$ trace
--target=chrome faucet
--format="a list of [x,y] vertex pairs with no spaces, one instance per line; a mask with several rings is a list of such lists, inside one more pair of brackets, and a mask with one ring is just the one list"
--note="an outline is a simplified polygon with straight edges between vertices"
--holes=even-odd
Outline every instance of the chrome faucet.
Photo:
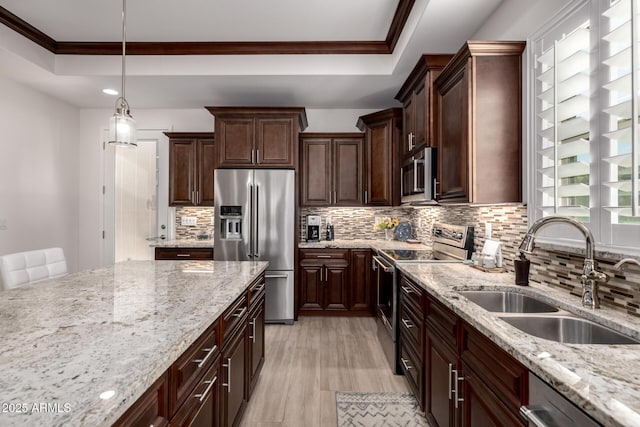
[[614,265],[613,268],[618,270],[622,270],[624,264],[628,263],[631,264],[635,264],[639,266],[640,266],[640,261],[634,258],[624,258]]
[[582,300],[582,305],[589,308],[596,309],[600,307],[598,292],[598,284],[607,282],[608,277],[605,273],[595,270],[594,253],[594,239],[590,230],[582,223],[572,218],[559,216],[548,216],[537,220],[531,226],[519,247],[519,251],[522,255],[527,254],[531,254],[535,246],[535,238],[538,231],[542,228],[549,224],[558,223],[563,223],[572,225],[580,231],[585,237],[586,250],[581,281],[583,289]]

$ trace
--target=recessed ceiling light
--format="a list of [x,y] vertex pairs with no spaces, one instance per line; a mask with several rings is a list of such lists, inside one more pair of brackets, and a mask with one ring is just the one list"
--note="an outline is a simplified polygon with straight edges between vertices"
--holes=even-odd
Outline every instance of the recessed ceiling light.
[[119,94],[119,92],[117,90],[109,88],[105,88],[107,89],[103,89],[102,92],[108,95],[112,95],[114,96]]

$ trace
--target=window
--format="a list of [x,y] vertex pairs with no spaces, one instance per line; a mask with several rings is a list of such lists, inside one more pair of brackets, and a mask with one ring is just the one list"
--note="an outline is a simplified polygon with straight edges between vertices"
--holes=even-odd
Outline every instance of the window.
[[534,38],[530,45],[532,70],[531,74],[533,149],[530,153],[532,168],[531,212],[535,219],[549,215],[570,216],[587,224],[600,244],[609,247],[638,248],[640,239],[640,207],[639,203],[640,111],[640,0],[586,0],[574,2],[566,13]]

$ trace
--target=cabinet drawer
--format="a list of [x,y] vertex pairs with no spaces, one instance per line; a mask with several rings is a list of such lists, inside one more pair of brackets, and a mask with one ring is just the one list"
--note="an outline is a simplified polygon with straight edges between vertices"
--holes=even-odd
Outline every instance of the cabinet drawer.
[[228,338],[233,331],[247,320],[248,309],[247,298],[246,294],[244,294],[238,298],[230,308],[223,314],[222,325],[222,342],[224,346]]
[[411,346],[415,353],[420,356],[420,361],[422,361],[424,336],[424,317],[416,314],[416,311],[406,304],[401,303],[399,313],[399,325],[401,336],[406,339],[407,343]]
[[180,407],[199,381],[203,374],[209,367],[220,352],[220,342],[219,325],[217,321],[210,326],[194,344],[190,346],[170,368],[170,413],[174,416],[176,409]]
[[325,262],[331,260],[342,260],[347,261],[348,259],[349,250],[345,249],[319,250],[313,250],[305,249],[300,251],[300,261],[308,260],[309,261],[314,261]]
[[462,359],[492,390],[511,410],[517,413],[521,405],[528,403],[528,370],[509,354],[468,324],[463,323],[462,346]]
[[175,415],[171,420],[171,427],[180,427],[205,425],[213,427],[218,425],[218,420],[220,415],[219,404],[220,377],[219,376],[220,358],[219,355],[215,361],[201,378],[187,397],[186,401],[178,408]]
[[165,372],[125,413],[114,425],[114,427],[146,427],[151,425],[159,427],[163,427],[168,425],[169,418],[167,389],[168,385],[168,373]]
[[414,283],[409,279],[403,275],[401,276],[399,293],[400,293],[400,300],[405,303],[413,305],[417,314],[424,318],[424,314],[425,298],[423,289]]
[[155,248],[155,260],[213,260],[213,248]]
[[249,287],[248,292],[248,301],[249,307],[253,308],[255,305],[259,304],[261,300],[264,300],[265,292],[265,276],[263,275],[258,279]]
[[410,346],[407,346],[405,341],[401,339],[399,347],[399,353],[400,367],[406,378],[420,405],[421,409],[424,409],[424,380],[423,369],[424,365],[418,356],[411,350]]
[[442,304],[430,297],[428,299],[428,306],[426,319],[427,327],[429,327],[436,331],[451,348],[456,349],[457,329],[457,321],[458,317],[450,310]]

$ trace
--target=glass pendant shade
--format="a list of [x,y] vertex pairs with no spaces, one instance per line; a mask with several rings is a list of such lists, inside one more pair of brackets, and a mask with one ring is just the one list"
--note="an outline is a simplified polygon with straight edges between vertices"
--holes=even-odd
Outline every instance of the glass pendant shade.
[[136,137],[136,126],[135,121],[130,114],[120,109],[117,109],[115,114],[111,117],[109,125],[109,144],[113,144],[117,146],[132,147],[137,146]]

